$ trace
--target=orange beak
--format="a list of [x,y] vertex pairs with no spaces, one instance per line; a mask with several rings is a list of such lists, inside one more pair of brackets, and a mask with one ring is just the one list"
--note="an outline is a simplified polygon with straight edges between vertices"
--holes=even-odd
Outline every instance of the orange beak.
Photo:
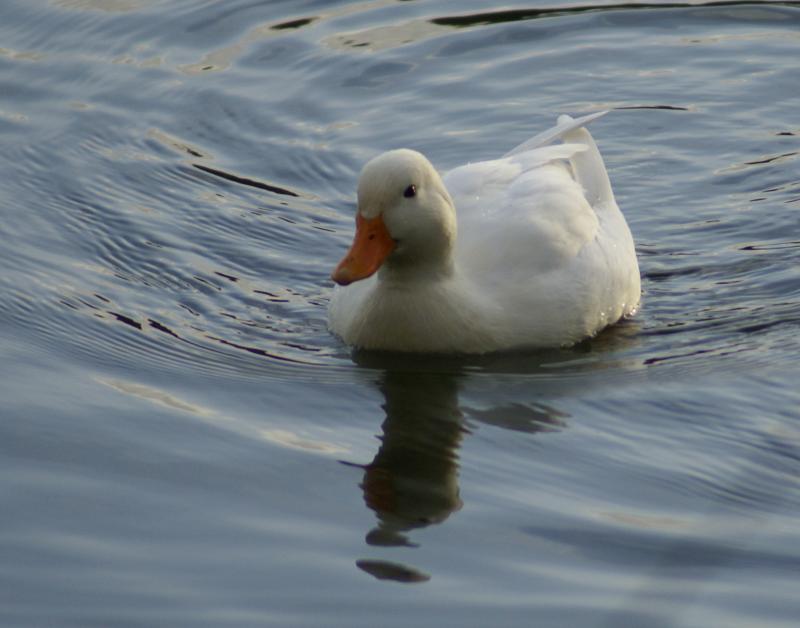
[[380,215],[372,219],[366,219],[359,213],[356,219],[356,232],[352,246],[333,272],[331,277],[338,285],[347,285],[351,283],[368,277],[375,273],[395,247],[395,242],[391,237]]

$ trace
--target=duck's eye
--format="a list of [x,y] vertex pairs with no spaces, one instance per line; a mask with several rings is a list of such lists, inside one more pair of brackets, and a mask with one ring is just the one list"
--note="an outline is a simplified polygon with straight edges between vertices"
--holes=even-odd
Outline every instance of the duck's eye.
[[411,198],[416,196],[416,186],[412,184],[411,183],[404,191],[403,195],[407,198]]

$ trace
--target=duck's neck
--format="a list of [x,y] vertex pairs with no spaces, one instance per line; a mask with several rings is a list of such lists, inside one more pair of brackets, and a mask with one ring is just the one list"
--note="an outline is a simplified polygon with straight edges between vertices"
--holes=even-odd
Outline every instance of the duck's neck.
[[446,279],[452,276],[455,270],[453,254],[454,248],[454,233],[443,233],[440,238],[426,241],[425,246],[406,247],[401,241],[396,251],[386,260],[379,272],[379,278],[381,282],[395,283],[433,281]]
[[452,258],[435,263],[428,261],[424,263],[393,263],[388,261],[382,266],[378,276],[380,281],[389,284],[417,283],[427,281],[434,281],[447,279],[454,274],[454,264]]

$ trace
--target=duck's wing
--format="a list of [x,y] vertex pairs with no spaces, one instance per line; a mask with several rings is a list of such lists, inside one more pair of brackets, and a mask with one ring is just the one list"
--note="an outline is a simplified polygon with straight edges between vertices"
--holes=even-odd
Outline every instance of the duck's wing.
[[443,181],[452,197],[458,213],[459,221],[468,220],[477,212],[484,216],[495,213],[510,203],[509,194],[513,195],[511,187],[524,179],[530,183],[532,172],[547,165],[561,161],[570,160],[578,153],[588,149],[584,143],[572,143],[542,147],[494,160],[469,163],[451,170],[443,176]]
[[[562,116],[555,127],[524,143],[501,159],[459,167],[444,177],[456,207],[458,222],[455,261],[467,293],[496,310],[491,319],[499,333],[517,334],[507,344],[525,344],[519,338],[560,338],[564,342],[586,336],[635,308],[639,298],[638,268],[629,229],[614,201],[606,171],[594,141],[582,125],[600,116],[596,114],[575,120]],[[558,139],[565,143],[548,145]]]
[[516,280],[521,281],[524,275],[545,273],[569,265],[586,243],[595,237],[598,224],[597,215],[585,198],[583,189],[568,165],[576,156],[588,150],[584,143],[570,143],[537,148],[497,160],[470,164],[456,169],[445,176],[444,180],[453,199],[458,216],[458,233],[455,253],[458,265],[473,278],[490,283],[497,277],[519,276]]
[[[503,268],[506,272],[518,266],[538,273],[567,266],[597,234],[600,217],[618,213],[603,160],[590,134],[582,126],[606,114],[601,112],[575,119],[568,116],[559,117],[557,125],[521,144],[501,159],[469,164],[455,169],[445,175],[444,182],[451,194],[458,214],[459,231],[456,253],[460,265],[482,274]],[[565,143],[549,144],[558,140]]]
[[[468,164],[450,171],[444,178],[445,183],[453,196],[472,197],[489,194],[496,188],[507,186],[523,173],[557,160],[569,160],[574,178],[584,189],[587,200],[597,211],[610,204],[615,204],[612,190],[603,160],[593,138],[583,126],[609,113],[603,111],[577,118],[561,114],[555,126],[533,137],[514,148],[500,159]],[[564,143],[551,146],[557,139]],[[461,212],[468,213],[466,208],[459,208]]]

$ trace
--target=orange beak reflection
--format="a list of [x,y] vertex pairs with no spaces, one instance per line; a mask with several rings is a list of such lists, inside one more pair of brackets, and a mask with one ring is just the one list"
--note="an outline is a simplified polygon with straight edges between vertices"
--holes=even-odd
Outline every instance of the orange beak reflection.
[[356,218],[356,232],[352,246],[333,272],[331,277],[338,285],[347,285],[351,283],[368,277],[376,272],[395,247],[395,242],[391,237],[380,215],[372,219],[366,219],[359,213]]

